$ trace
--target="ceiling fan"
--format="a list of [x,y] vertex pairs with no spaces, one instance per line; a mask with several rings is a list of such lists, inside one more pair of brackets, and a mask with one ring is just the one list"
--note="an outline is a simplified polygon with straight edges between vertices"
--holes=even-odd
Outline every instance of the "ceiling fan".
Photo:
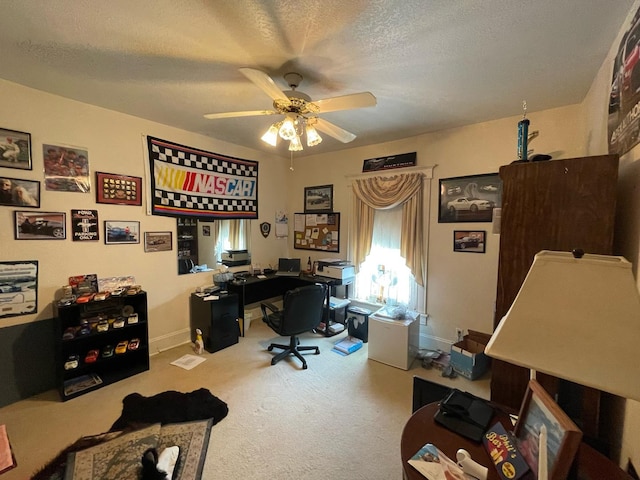
[[261,138],[270,145],[275,146],[279,137],[290,142],[288,150],[295,151],[302,150],[301,136],[306,133],[308,146],[318,145],[322,140],[317,130],[322,132],[344,143],[352,142],[357,136],[332,123],[319,117],[321,113],[375,106],[376,102],[375,96],[368,92],[359,93],[323,99],[314,101],[306,94],[296,90],[303,78],[299,73],[293,72],[285,74],[284,78],[291,90],[283,91],[277,86],[270,76],[259,70],[251,68],[241,68],[238,70],[273,99],[273,110],[262,110],[215,113],[203,115],[208,119],[216,119],[249,116],[272,115],[285,115],[284,119],[273,124]]

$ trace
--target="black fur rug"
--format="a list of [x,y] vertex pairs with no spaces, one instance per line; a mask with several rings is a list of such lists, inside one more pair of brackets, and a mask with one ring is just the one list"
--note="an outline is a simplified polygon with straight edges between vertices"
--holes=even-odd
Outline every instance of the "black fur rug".
[[166,391],[153,396],[147,397],[134,393],[127,396],[123,399],[123,410],[121,415],[114,423],[107,434],[103,434],[81,438],[61,451],[58,455],[32,477],[31,480],[60,480],[64,478],[67,457],[69,453],[79,451],[99,444],[113,438],[109,432],[130,432],[157,423],[165,424],[170,423],[178,423],[199,420],[213,419],[212,426],[226,417],[228,413],[228,407],[226,403],[215,396],[207,389],[202,388],[191,392],[185,393],[174,391]]

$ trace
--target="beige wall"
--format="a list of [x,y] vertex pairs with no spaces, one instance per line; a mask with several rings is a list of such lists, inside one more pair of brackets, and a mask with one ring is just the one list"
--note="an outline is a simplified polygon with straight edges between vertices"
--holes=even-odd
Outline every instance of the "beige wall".
[[[615,242],[615,253],[622,255],[633,263],[634,271],[639,288],[638,266],[640,255],[640,221],[638,213],[640,209],[640,145],[621,157],[620,163]],[[635,13],[640,6],[640,2],[636,1],[629,13],[628,17],[621,28],[618,37],[614,42],[607,58],[593,82],[590,90],[582,105],[583,111],[582,118],[586,120],[587,154],[592,155],[607,153],[608,147],[607,131],[608,105],[609,92],[614,58],[623,35]],[[627,400],[623,411],[624,423],[622,432],[616,432],[615,439],[620,438],[621,443],[620,456],[620,463],[624,468],[630,458],[637,469],[640,465],[640,402]],[[637,381],[636,377],[629,381]]]
[[[71,275],[95,273],[100,277],[133,275],[148,293],[151,352],[189,341],[188,297],[196,286],[213,282],[211,272],[177,276],[177,255],[175,243],[176,222],[173,218],[147,215],[144,207],[95,204],[95,193],[48,192],[42,185],[40,210],[67,212],[74,208],[98,209],[100,224],[100,242],[73,242],[68,234],[66,240],[14,240],[12,207],[0,206],[0,260],[39,260],[38,314],[2,319],[2,327],[51,318],[53,314],[51,304],[58,290]],[[215,152],[259,161],[259,219],[252,230],[252,248],[255,256],[272,262],[287,251],[287,242],[272,235],[264,240],[256,225],[263,221],[274,223],[275,212],[286,207],[286,198],[279,184],[288,171],[286,163],[282,159],[170,127],[52,95],[0,80],[0,96],[3,106],[0,110],[0,127],[32,133],[33,170],[2,169],[1,176],[43,181],[42,143],[82,146],[88,148],[91,174],[97,171],[145,177],[145,163],[143,135],[150,135]],[[175,248],[169,252],[145,253],[143,244],[127,245],[104,245],[103,220],[140,220],[141,231],[173,231]]]

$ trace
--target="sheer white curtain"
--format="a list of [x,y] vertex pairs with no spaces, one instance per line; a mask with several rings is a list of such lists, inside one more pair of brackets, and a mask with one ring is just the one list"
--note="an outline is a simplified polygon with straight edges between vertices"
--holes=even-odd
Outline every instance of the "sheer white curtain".
[[216,260],[220,263],[222,253],[227,250],[241,250],[246,249],[250,251],[250,220],[242,219],[235,219],[231,220],[226,220],[216,221],[213,234],[216,236],[215,243],[215,252]]
[[400,255],[400,233],[402,229],[402,205],[391,209],[383,210],[375,210],[374,217],[370,251],[365,260],[360,266],[356,283],[356,298],[375,304],[402,305],[415,310],[424,311],[424,288],[417,284],[404,258]]

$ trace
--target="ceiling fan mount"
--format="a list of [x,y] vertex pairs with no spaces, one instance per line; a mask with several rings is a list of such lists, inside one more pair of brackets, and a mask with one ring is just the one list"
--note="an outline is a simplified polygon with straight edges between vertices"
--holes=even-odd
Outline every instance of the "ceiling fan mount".
[[[213,119],[277,114],[285,115],[285,120],[273,124],[261,139],[275,147],[277,139],[273,139],[274,131],[280,130],[280,137],[291,142],[289,150],[301,150],[300,135],[306,130],[308,146],[318,145],[322,140],[314,128],[346,144],[355,139],[356,135],[341,128],[319,117],[322,113],[344,110],[375,106],[376,98],[370,92],[365,92],[318,100],[313,101],[309,95],[296,90],[303,79],[302,75],[296,72],[291,72],[284,74],[284,78],[291,90],[283,91],[275,83],[270,76],[259,70],[248,68],[241,68],[240,72],[273,99],[273,110],[243,111],[206,114],[204,118]],[[283,135],[282,125],[295,121],[299,130],[292,132],[290,128],[287,135]]]

